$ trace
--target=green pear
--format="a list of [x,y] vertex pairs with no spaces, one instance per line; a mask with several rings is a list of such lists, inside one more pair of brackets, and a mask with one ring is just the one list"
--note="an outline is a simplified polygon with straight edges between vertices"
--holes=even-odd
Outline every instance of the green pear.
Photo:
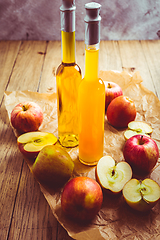
[[67,151],[66,151],[61,147],[54,145],[48,145],[43,148],[39,153],[34,163],[31,168],[31,170],[35,178],[39,183],[45,187],[55,189],[62,187],[71,177],[73,172],[74,166],[74,164],[70,156]]

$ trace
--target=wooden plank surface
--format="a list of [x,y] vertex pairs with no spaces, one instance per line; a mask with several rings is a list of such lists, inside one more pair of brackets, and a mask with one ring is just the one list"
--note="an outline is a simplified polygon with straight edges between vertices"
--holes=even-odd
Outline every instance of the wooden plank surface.
[[159,99],[160,99],[160,56],[160,41],[142,41],[141,43],[142,47],[145,57],[148,68],[149,74],[148,74],[151,78],[154,86],[154,90]]
[[0,44],[0,87],[0,101],[2,100],[3,94],[5,90],[10,79],[10,77],[12,73],[13,68],[16,61],[17,56],[18,54],[21,43],[20,41],[13,42],[11,41],[1,41]]
[[[47,203],[40,190],[39,186],[30,172],[17,147],[16,139],[10,126],[7,114],[4,108],[4,100],[3,98],[5,90],[12,91],[27,90],[43,92],[50,92],[55,91],[55,71],[61,60],[61,43],[56,41],[55,42],[37,41],[4,41],[0,43],[0,85],[1,83],[0,94],[1,107],[0,110],[0,163],[0,240],[7,240],[41,239],[46,240],[71,240],[67,233],[55,219]],[[144,86],[153,91],[160,99],[160,61],[159,57],[160,47],[160,41],[102,41],[100,45],[100,70],[114,70],[121,71],[124,69],[133,69],[140,72],[143,79]],[[76,57],[78,65],[80,66],[84,76],[84,42],[76,42]]]
[[143,50],[140,41],[131,41],[133,42],[127,41],[120,41],[119,43],[120,53],[122,61],[122,65],[124,69],[126,69],[130,68],[136,70],[134,71],[139,71],[143,80],[143,85],[147,88],[154,92],[156,92],[155,91],[148,67]]
[[40,84],[39,91],[42,92],[52,92],[56,91],[55,79],[55,75],[56,69],[59,65],[61,61],[61,43],[58,41],[54,41],[56,42],[49,42],[47,45],[47,49],[45,58],[44,63],[41,79]]
[[16,61],[7,89],[9,91],[18,90],[26,90],[37,91],[38,89],[39,84],[43,65],[44,58],[46,50],[46,42],[36,41],[24,41],[26,42],[22,42]]
[[100,46],[99,63],[99,69],[102,70],[111,70],[122,71],[122,65],[121,58],[119,50],[119,46],[117,41],[111,41],[105,42],[107,41],[101,41]]

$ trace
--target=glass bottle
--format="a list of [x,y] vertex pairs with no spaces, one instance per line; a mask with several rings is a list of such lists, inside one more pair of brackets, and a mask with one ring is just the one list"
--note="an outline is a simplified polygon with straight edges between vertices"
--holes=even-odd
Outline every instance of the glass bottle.
[[85,19],[85,73],[84,78],[80,84],[79,88],[78,97],[79,119],[79,160],[86,165],[96,165],[99,159],[103,156],[104,136],[104,124],[105,102],[105,87],[103,81],[99,77],[99,71],[98,73],[99,65],[99,54],[100,32],[100,22],[101,18],[99,14],[101,5],[92,1],[91,3],[85,4],[86,14]]
[[58,137],[61,145],[65,147],[74,147],[78,145],[78,105],[77,100],[78,92],[78,88],[82,78],[81,75],[81,71],[80,67],[76,64],[75,59],[75,9],[76,9],[74,0],[62,0],[62,6],[60,7],[61,17],[61,42],[62,62],[57,69],[56,74],[57,96],[57,101],[58,123]]

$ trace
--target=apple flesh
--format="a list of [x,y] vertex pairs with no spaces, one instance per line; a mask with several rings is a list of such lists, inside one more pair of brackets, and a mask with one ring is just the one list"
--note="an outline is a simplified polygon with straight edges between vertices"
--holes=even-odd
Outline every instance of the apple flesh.
[[120,86],[117,84],[113,82],[110,82],[104,81],[105,87],[105,113],[106,111],[108,107],[108,106],[113,99],[119,96],[123,95],[123,92]]
[[155,141],[151,138],[147,136],[143,135],[136,135],[130,138],[126,141],[123,149],[123,153],[125,161],[129,163],[135,173],[138,173],[139,175],[144,174],[144,175],[149,173],[154,167],[156,164],[158,160],[159,154],[159,150],[157,145]]
[[109,192],[114,193],[120,193],[126,183],[127,182],[131,179],[132,175],[132,170],[129,164],[123,161],[119,162],[116,164],[115,160],[110,156],[104,156],[99,160],[97,165],[96,168],[96,178],[99,183],[103,189],[109,190]]
[[133,130],[128,129],[124,132],[124,136],[125,140],[127,140],[133,136],[138,135],[145,135],[149,137],[151,136],[147,134],[142,132],[137,132]]
[[131,121],[128,125],[128,127],[129,129],[137,132],[138,133],[142,133],[140,132],[147,134],[151,134],[153,131],[152,127],[147,123],[142,121]]
[[43,148],[39,153],[34,163],[31,168],[31,172],[32,172],[35,178],[41,185],[47,189],[51,189],[56,190],[64,186],[64,185],[71,177],[73,173],[74,167],[74,163],[71,158],[67,151],[66,151],[61,147],[54,145],[50,145],[43,147]]
[[113,127],[120,128],[124,128],[128,126],[128,123],[134,120],[136,116],[136,108],[133,100],[126,96],[122,95],[112,100],[107,109],[106,115],[109,122]]
[[24,102],[16,105],[13,109],[11,113],[11,123],[14,128],[20,133],[30,132],[33,131],[37,131],[42,123],[43,121],[43,112],[41,108],[37,103],[33,102]]
[[99,211],[101,207],[103,200],[103,195],[102,190],[99,184],[94,180],[88,177],[77,177],[72,179],[66,184],[62,193],[61,200],[61,206],[63,211],[66,215],[67,216],[74,220],[79,221],[83,223],[87,221],[91,221],[96,215]]
[[149,137],[150,137],[150,136],[153,131],[152,127],[148,124],[146,122],[140,121],[131,121],[130,123],[129,121],[128,127],[129,128],[125,131],[124,136],[127,141],[130,137],[131,137],[135,135],[145,135]]
[[160,187],[158,184],[158,183],[151,179],[147,178],[143,180],[143,181],[135,179],[132,179],[128,182],[126,184],[123,189],[122,193],[125,200],[130,207],[138,211],[143,211],[141,212],[147,211],[154,207],[160,198]]
[[38,132],[31,132],[25,133],[21,135],[17,138],[17,143],[20,151],[23,155],[25,157],[33,162],[39,153],[42,148],[48,145],[51,145],[56,143],[57,142],[57,138],[51,133],[45,132],[36,131]]

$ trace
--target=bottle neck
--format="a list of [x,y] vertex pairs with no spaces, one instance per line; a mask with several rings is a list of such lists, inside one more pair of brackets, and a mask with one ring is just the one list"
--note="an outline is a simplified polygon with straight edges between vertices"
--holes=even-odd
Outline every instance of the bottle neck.
[[60,7],[61,15],[61,46],[62,58],[62,62],[65,64],[71,64],[75,63],[75,9],[76,9],[74,0],[64,0],[62,1],[63,5]]
[[75,63],[75,31],[73,32],[69,32],[61,31],[61,40],[62,56],[62,62],[65,63]]
[[85,80],[92,81],[96,80],[98,79],[99,71],[99,42],[98,44],[90,45],[85,45]]

